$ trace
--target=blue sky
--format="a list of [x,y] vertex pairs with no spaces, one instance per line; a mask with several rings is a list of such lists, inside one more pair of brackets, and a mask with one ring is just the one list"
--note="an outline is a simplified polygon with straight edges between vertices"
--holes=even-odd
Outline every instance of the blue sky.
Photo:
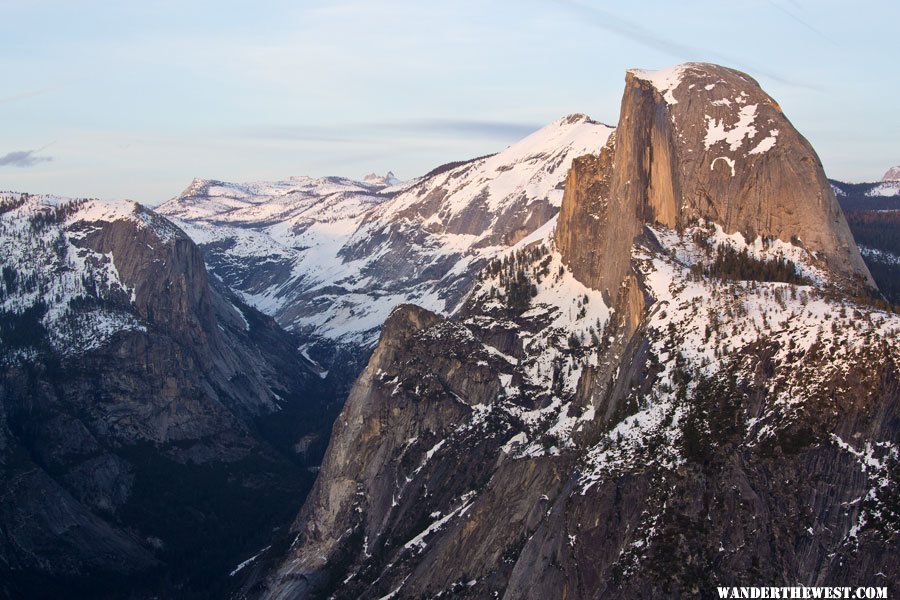
[[577,111],[615,125],[626,68],[661,68],[691,59],[737,67],[755,76],[817,150],[830,177],[872,181],[900,159],[900,78],[898,74],[900,1],[842,3],[828,0],[636,1],[630,3],[583,0],[275,1],[109,1],[0,0],[0,189],[107,198],[131,198],[154,205],[179,193],[194,176],[238,181],[335,174],[357,177],[391,169],[401,178],[417,176],[442,163],[493,152],[560,116]]

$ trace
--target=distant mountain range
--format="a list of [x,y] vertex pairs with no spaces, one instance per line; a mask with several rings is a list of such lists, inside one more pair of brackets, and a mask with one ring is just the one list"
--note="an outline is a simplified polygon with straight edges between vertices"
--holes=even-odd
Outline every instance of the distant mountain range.
[[203,249],[212,272],[256,308],[275,317],[281,325],[303,336],[307,352],[327,369],[359,358],[358,348],[373,348],[384,320],[397,305],[412,302],[447,315],[457,309],[473,285],[476,274],[494,257],[549,232],[559,209],[565,178],[573,159],[602,147],[612,129],[583,115],[568,115],[494,155],[439,167],[423,177],[403,183],[370,179],[360,182],[339,178],[293,178],[285,181],[242,184],[195,180],[181,195],[156,209],[182,227]]
[[[211,271],[246,301],[302,337],[306,353],[340,376],[361,368],[357,347],[372,348],[386,316],[399,304],[411,302],[442,314],[454,313],[471,288],[474,276],[487,262],[542,228],[554,228],[566,173],[573,159],[603,145],[612,128],[578,114],[557,121],[495,155],[438,167],[424,177],[401,183],[390,173],[384,177],[373,174],[361,182],[339,177],[320,178],[298,177],[276,182],[232,183],[197,179],[180,195],[156,209],[173,220],[201,246]],[[900,209],[900,197],[892,183],[851,184],[830,180],[844,211]],[[877,243],[871,249],[896,255],[894,250]],[[893,274],[876,269],[881,281],[888,282]],[[866,261],[878,261],[885,256],[869,252]],[[890,284],[892,302],[900,301]]]
[[847,183],[834,180],[829,180],[836,196],[842,207],[845,211],[860,210],[900,210],[900,181],[885,180],[880,182],[860,183]]

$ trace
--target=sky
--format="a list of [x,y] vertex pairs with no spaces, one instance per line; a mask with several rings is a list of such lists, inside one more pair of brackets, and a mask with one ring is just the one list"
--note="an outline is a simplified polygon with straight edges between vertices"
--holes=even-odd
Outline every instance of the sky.
[[686,61],[716,62],[754,75],[816,149],[830,178],[871,182],[900,161],[900,79],[898,75],[900,2],[809,0],[634,0],[628,3],[591,0],[543,0],[189,1],[0,0],[0,189],[108,199],[130,198],[153,206],[179,194],[196,177],[233,181],[278,180],[297,175],[354,177],[391,170],[401,179],[412,178],[444,163],[495,152],[563,115],[578,112],[615,125],[627,68],[660,68]]

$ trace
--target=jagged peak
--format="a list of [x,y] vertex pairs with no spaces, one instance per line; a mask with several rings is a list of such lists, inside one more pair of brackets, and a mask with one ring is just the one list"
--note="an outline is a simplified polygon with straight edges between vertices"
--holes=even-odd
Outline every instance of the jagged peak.
[[571,113],[556,120],[553,124],[558,125],[568,125],[585,122],[592,123],[593,121],[588,115],[581,113]]
[[188,199],[205,196],[210,187],[217,185],[226,185],[224,182],[205,178],[195,177],[181,193],[160,205],[160,209],[171,203],[178,203]]
[[368,184],[377,185],[390,186],[397,185],[400,181],[391,170],[384,175],[378,175],[375,171],[364,176],[363,181]]

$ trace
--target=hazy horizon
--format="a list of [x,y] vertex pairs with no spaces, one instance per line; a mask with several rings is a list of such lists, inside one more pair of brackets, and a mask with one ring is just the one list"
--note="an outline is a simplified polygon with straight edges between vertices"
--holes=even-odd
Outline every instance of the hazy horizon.
[[576,0],[530,0],[512,3],[374,1],[366,2],[198,2],[185,6],[168,0],[148,6],[95,1],[72,5],[54,0],[23,4],[0,1],[5,14],[0,45],[7,78],[0,99],[4,133],[0,147],[0,189],[71,196],[134,199],[154,206],[180,193],[194,177],[239,181],[284,179],[296,175],[362,177],[369,172],[395,172],[402,180],[421,175],[439,164],[495,152],[564,115],[578,112],[615,125],[626,68],[657,68],[691,60],[713,62],[740,69],[756,78],[819,153],[829,177],[849,181],[874,181],[900,160],[900,117],[890,101],[900,89],[894,72],[897,46],[893,31],[900,7],[890,2],[869,2],[849,11],[844,3],[772,0],[735,3],[695,2],[677,7],[655,0],[628,7]]

